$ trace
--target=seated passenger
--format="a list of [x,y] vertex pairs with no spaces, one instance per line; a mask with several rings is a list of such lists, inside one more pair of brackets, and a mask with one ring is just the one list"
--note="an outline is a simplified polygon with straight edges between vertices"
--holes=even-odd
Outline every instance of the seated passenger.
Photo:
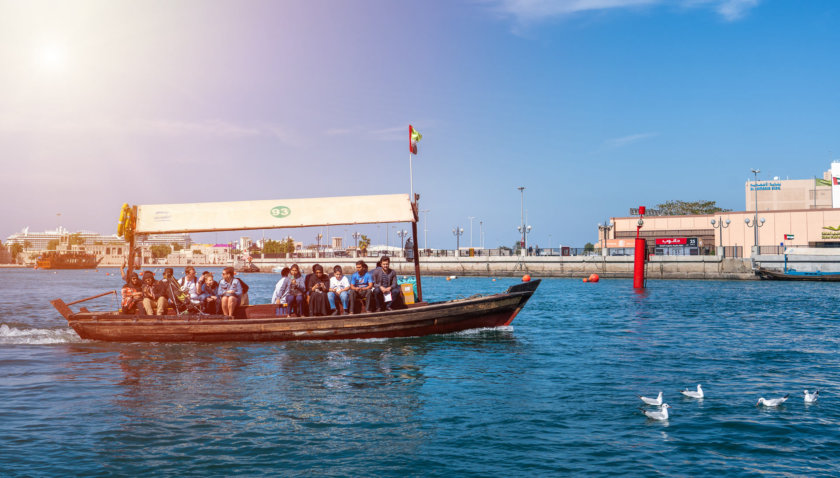
[[165,268],[162,281],[165,285],[168,298],[170,302],[176,310],[185,308],[189,303],[189,295],[181,289],[180,284],[174,278],[174,273],[172,268]]
[[293,264],[290,269],[289,281],[290,281],[288,298],[290,307],[291,307],[290,316],[304,317],[303,305],[306,288],[304,278],[301,276],[299,267],[297,264]]
[[191,266],[185,266],[185,275],[179,282],[181,289],[185,291],[189,296],[191,304],[198,305],[201,303],[199,296],[200,294],[198,280],[196,276],[195,268]]
[[323,316],[328,314],[328,304],[327,293],[329,290],[329,277],[325,274],[321,265],[317,264],[313,268],[313,273],[308,276],[309,282],[307,283],[309,295],[309,310],[311,316]]
[[338,310],[336,306],[336,297],[339,297],[345,314],[349,314],[349,306],[350,284],[349,279],[343,275],[343,271],[341,266],[337,265],[334,268],[334,276],[330,280],[328,298],[330,306],[333,311],[332,315],[338,315]]
[[281,316],[289,315],[289,307],[288,309],[291,282],[289,281],[290,268],[284,267],[281,272],[281,278],[276,284],[274,292],[272,296],[271,303],[276,304],[278,307],[277,314]]
[[390,258],[384,255],[380,261],[380,268],[374,271],[372,275],[373,285],[373,296],[375,299],[377,310],[381,311],[386,310],[392,310],[393,306],[399,307],[402,303],[400,290],[397,284],[397,278],[396,271],[390,269]]
[[142,314],[143,310],[137,307],[143,302],[143,296],[142,283],[137,273],[131,272],[127,274],[128,279],[126,283],[122,288],[121,293],[122,297],[121,306],[121,313],[126,314]]
[[154,277],[154,273],[146,270],[143,274],[143,305],[147,315],[164,315],[166,310],[167,300],[168,295],[166,289],[166,284],[161,281],[156,281]]
[[242,294],[242,288],[239,279],[234,278],[234,267],[224,267],[223,272],[222,279],[219,283],[217,293],[220,301],[222,314],[228,316],[232,316],[236,308],[239,304]]
[[218,284],[214,279],[213,273],[208,272],[203,273],[203,280],[200,284],[200,292],[199,297],[202,310],[211,314],[217,314],[219,311],[219,299],[217,294]]
[[350,314],[353,314],[357,303],[363,300],[367,308],[359,306],[362,313],[372,310],[373,304],[371,304],[371,295],[373,286],[373,282],[368,271],[367,265],[362,259],[356,262],[356,270],[350,278]]

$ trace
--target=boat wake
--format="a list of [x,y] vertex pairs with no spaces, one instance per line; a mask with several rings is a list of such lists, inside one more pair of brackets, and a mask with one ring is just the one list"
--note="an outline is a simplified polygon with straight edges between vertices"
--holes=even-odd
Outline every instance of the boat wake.
[[76,343],[83,341],[71,328],[39,329],[35,328],[29,329],[22,329],[10,326],[6,324],[0,324],[0,344],[5,345],[26,344],[33,345],[67,343]]

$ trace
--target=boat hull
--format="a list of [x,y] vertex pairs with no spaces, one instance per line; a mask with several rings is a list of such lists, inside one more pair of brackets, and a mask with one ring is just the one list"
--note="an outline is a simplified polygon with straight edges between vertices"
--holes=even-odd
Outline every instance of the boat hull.
[[760,268],[755,271],[760,278],[768,280],[806,281],[840,281],[840,273],[801,272],[782,272]]
[[332,340],[421,336],[454,332],[471,329],[504,326],[510,324],[534,292],[539,284],[539,280],[511,287],[506,293],[447,302],[417,305],[406,309],[357,315],[291,318],[274,316],[275,305],[259,305],[240,308],[235,317],[216,315],[195,315],[138,316],[112,313],[84,312],[68,316],[69,325],[84,339],[117,342],[192,342]]

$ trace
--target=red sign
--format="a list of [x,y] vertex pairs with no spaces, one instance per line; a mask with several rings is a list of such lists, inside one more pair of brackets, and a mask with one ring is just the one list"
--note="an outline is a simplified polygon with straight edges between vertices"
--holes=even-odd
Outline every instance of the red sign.
[[687,245],[687,238],[682,238],[658,238],[654,241],[656,245]]

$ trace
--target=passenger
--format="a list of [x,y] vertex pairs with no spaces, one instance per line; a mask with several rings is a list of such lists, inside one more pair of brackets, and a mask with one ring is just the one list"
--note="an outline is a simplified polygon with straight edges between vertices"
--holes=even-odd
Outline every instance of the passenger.
[[299,267],[297,264],[293,264],[290,269],[289,282],[290,280],[289,289],[288,302],[291,308],[290,312],[290,316],[304,317],[304,312],[303,307],[306,288],[304,279],[301,275]]
[[153,271],[145,271],[143,274],[143,305],[147,315],[164,315],[166,310],[167,300],[167,294],[165,282],[155,280]]
[[272,296],[271,303],[275,304],[279,306],[278,315],[289,315],[289,311],[288,307],[289,301],[291,283],[289,278],[290,268],[284,267],[281,271],[281,278],[276,284],[274,292]]
[[366,304],[366,307],[360,305],[360,311],[363,313],[372,309],[371,298],[373,282],[368,270],[367,264],[362,259],[356,262],[356,270],[350,278],[350,314],[354,313],[356,303],[364,300],[363,304]]
[[214,279],[213,273],[206,272],[202,274],[203,280],[200,284],[200,292],[199,296],[201,309],[208,313],[215,314],[219,313],[218,283]]
[[390,268],[390,258],[384,255],[380,260],[381,267],[373,272],[372,277],[374,286],[373,289],[373,295],[375,299],[377,310],[381,311],[386,310],[392,310],[393,306],[402,304],[400,290],[397,284],[397,278],[396,271]]
[[309,295],[309,310],[311,316],[323,316],[328,314],[328,304],[327,293],[329,290],[329,277],[325,274],[321,265],[317,264],[313,268],[313,272],[309,277],[308,289]]
[[343,271],[341,265],[336,265],[334,268],[334,275],[330,280],[328,298],[330,306],[333,311],[332,315],[338,315],[338,310],[336,306],[336,297],[339,296],[345,315],[349,313],[349,307],[350,285],[349,279],[343,275]]
[[138,308],[138,304],[141,304],[143,300],[142,282],[136,272],[129,272],[127,275],[128,279],[121,291],[122,298],[121,305],[121,313],[126,314],[142,314],[143,310]]
[[177,309],[185,307],[189,302],[189,295],[181,289],[180,284],[174,278],[174,272],[172,268],[165,268],[164,270],[162,282],[164,282],[170,303]]
[[189,295],[190,302],[194,305],[199,306],[201,301],[199,297],[200,293],[198,280],[196,274],[195,268],[191,266],[185,266],[185,275],[179,282],[180,287]]
[[240,302],[242,294],[242,288],[239,279],[234,278],[234,267],[226,267],[223,269],[222,280],[218,286],[217,293],[220,301],[222,314],[226,316],[233,316],[235,310]]

